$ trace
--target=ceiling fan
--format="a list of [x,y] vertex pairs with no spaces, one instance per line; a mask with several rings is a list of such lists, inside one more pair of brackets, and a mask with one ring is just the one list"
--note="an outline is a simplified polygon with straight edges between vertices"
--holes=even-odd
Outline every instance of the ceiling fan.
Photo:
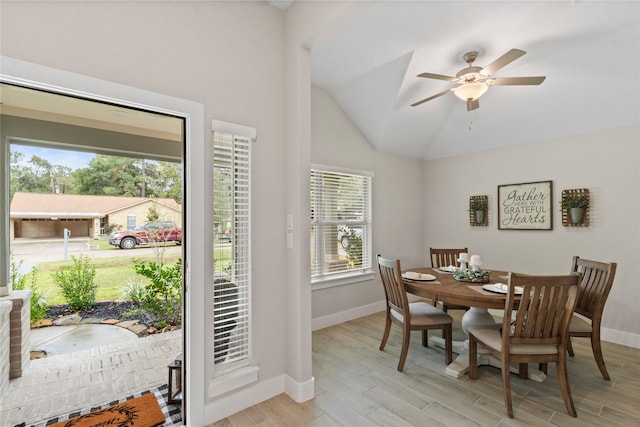
[[526,77],[513,77],[491,78],[490,76],[494,73],[525,54],[525,51],[518,49],[512,49],[484,68],[472,65],[479,55],[477,51],[466,52],[463,57],[468,66],[457,73],[456,77],[430,73],[420,73],[418,77],[428,78],[448,81],[456,83],[457,86],[444,91],[411,104],[412,107],[434,99],[452,92],[458,97],[466,102],[468,111],[479,108],[479,102],[478,98],[487,91],[489,86],[524,85],[539,85],[545,80],[546,76]]

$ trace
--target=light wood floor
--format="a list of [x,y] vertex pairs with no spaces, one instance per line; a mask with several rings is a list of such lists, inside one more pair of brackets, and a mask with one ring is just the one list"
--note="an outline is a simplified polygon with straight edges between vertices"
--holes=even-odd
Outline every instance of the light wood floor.
[[[404,372],[397,372],[402,332],[394,324],[385,352],[378,351],[384,322],[384,313],[379,313],[313,332],[313,374],[315,378],[316,397],[300,405],[283,394],[215,423],[211,427],[278,426],[503,426],[640,426],[640,350],[603,342],[603,352],[612,381],[606,381],[602,378],[592,356],[588,339],[574,339],[575,358],[569,358],[570,383],[579,418],[573,418],[568,415],[562,400],[553,363],[549,367],[549,376],[544,383],[521,379],[512,373],[511,380],[515,418],[510,420],[505,412],[500,370],[492,367],[480,367],[478,380],[471,380],[466,376],[458,380],[444,375],[444,351],[438,348],[421,346],[420,332],[414,332]],[[454,339],[464,337],[459,321],[462,312],[452,310],[451,315],[458,319],[454,325]]]

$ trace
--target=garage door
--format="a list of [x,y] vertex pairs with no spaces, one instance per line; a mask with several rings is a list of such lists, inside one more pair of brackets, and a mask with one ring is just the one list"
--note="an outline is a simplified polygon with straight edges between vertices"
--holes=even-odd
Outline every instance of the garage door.
[[19,237],[32,238],[63,238],[63,230],[66,228],[71,231],[71,237],[89,237],[89,226],[90,220],[82,219],[65,219],[61,220],[41,219],[22,219],[22,235]]
[[[71,237],[89,237],[89,220],[81,219],[64,219],[59,221],[59,230],[64,230],[66,228],[71,231]],[[62,237],[62,231],[58,232]]]
[[55,236],[55,221],[47,219],[22,219],[22,237],[29,238],[36,238],[51,237]]

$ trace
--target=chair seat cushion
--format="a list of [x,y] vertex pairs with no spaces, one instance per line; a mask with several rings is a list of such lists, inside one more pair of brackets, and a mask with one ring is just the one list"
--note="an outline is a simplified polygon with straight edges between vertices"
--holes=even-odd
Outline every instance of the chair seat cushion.
[[569,332],[580,333],[592,333],[592,328],[591,321],[588,319],[575,313],[574,313],[571,320],[569,328]]
[[[409,303],[409,308],[411,316],[411,324],[417,326],[425,326],[452,323],[453,321],[452,317],[445,313],[441,310],[427,303],[421,302]],[[403,314],[395,310],[391,310],[391,315],[400,322],[403,322]]]
[[[486,346],[498,351],[501,351],[502,345],[502,337],[500,329],[482,329],[469,329],[469,333],[473,335]],[[556,345],[550,344],[537,344],[533,345],[525,344],[511,344],[510,349],[510,354],[557,354],[557,349]]]

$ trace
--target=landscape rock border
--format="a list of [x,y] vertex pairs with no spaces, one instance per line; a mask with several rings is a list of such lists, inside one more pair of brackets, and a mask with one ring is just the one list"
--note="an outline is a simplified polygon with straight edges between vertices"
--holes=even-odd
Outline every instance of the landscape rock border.
[[[47,327],[66,326],[71,326],[83,324],[101,324],[117,326],[124,328],[134,333],[139,339],[149,335],[162,333],[180,329],[182,327],[169,325],[160,329],[153,326],[148,326],[139,319],[130,319],[122,320],[108,315],[104,316],[99,316],[99,310],[92,309],[84,313],[76,313],[57,315],[55,319],[45,318],[32,323],[30,329],[38,329]],[[31,351],[31,360],[47,357],[46,351]],[[111,301],[98,302],[97,305],[104,304],[111,306],[119,306]]]

